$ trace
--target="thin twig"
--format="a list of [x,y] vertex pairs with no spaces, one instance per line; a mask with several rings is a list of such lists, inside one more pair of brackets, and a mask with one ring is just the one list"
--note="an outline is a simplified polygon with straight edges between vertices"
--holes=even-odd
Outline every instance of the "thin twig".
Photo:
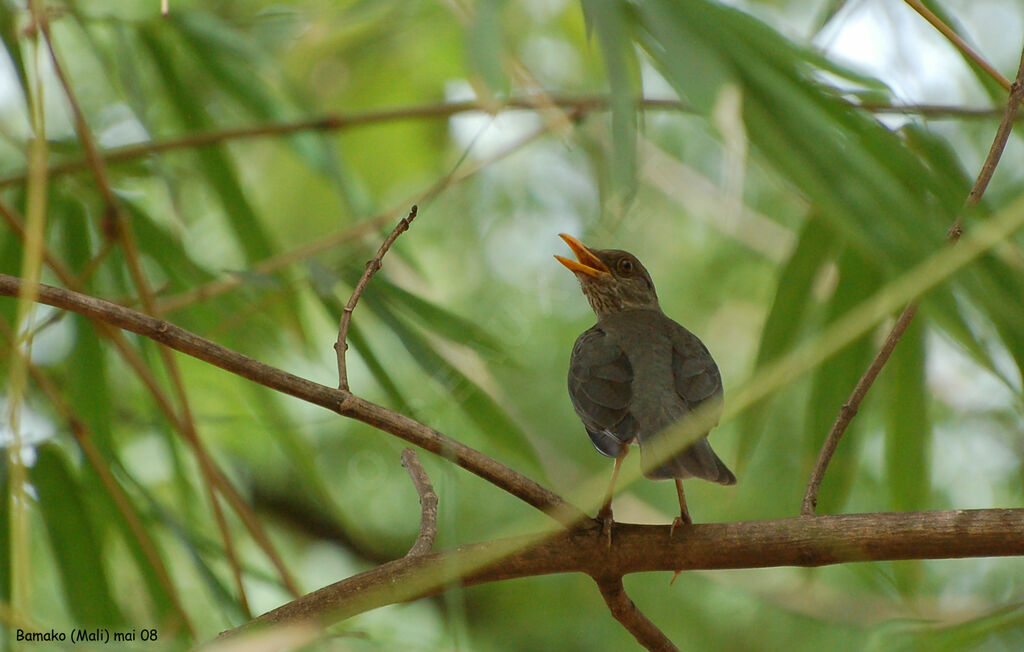
[[625,591],[621,576],[595,577],[594,579],[611,613],[637,640],[646,649],[654,651],[677,651],[678,649],[666,635],[636,607]]
[[342,312],[339,324],[338,338],[334,346],[336,352],[339,377],[339,389],[349,391],[346,363],[347,335],[353,310],[374,275],[381,267],[383,258],[397,238],[408,229],[412,221],[417,215],[417,206],[413,205],[408,215],[399,222],[382,244],[373,259],[367,262],[363,274],[357,283],[349,300]]
[[401,458],[402,465],[406,468],[417,491],[421,508],[421,515],[419,533],[415,542],[406,556],[412,556],[425,554],[431,551],[437,532],[438,497],[434,490],[431,482],[414,449],[407,448],[402,451]]
[[[538,110],[537,100],[526,97],[515,97],[497,104],[474,101],[448,102],[417,106],[372,110],[358,113],[326,115],[287,122],[266,123],[194,134],[157,141],[153,141],[103,150],[101,155],[107,164],[121,163],[171,151],[209,147],[228,141],[281,136],[310,131],[332,132],[393,121],[416,119],[447,118],[467,112],[494,112],[512,110]],[[930,117],[956,117],[975,118],[998,117],[999,113],[990,109],[928,104],[910,105],[895,105],[883,103],[851,103],[852,106],[876,113],[899,113],[920,115]],[[607,110],[609,103],[608,96],[599,95],[564,95],[552,94],[545,107],[550,105],[573,110],[578,119],[591,112]],[[692,109],[684,102],[667,99],[643,98],[636,103],[638,107],[649,110],[670,110],[687,112]],[[46,170],[50,179],[81,171],[89,167],[88,159],[81,158],[53,164]],[[26,183],[26,175],[23,171],[0,179],[0,188]]]
[[[308,131],[341,131],[355,127],[368,126],[385,122],[412,119],[447,118],[463,113],[476,112],[491,113],[508,110],[535,110],[536,99],[525,98],[511,98],[497,104],[485,104],[475,100],[373,110],[357,113],[337,114],[301,119],[290,122],[274,122],[188,135],[176,138],[114,148],[103,152],[106,163],[125,162],[155,154],[182,149],[194,149],[216,145],[226,141],[279,136]],[[590,112],[606,110],[610,104],[606,95],[552,95],[552,102],[580,117]],[[679,100],[644,98],[637,102],[638,107],[656,110],[690,111],[689,106]],[[59,163],[48,168],[48,176],[52,178],[80,171],[89,167],[89,161],[83,158]],[[0,179],[0,188],[24,183],[27,175],[21,173]]]
[[929,9],[919,0],[905,0],[905,2],[950,41],[962,54],[971,60],[1002,86],[1005,90],[1010,91],[1011,84],[1009,80],[998,71],[979,54],[961,37],[948,25]]
[[[850,397],[842,407],[822,447],[809,479],[801,505],[801,514],[812,515],[817,505],[817,498],[823,478],[833,455],[845,431],[856,414],[863,399],[874,382],[916,314],[918,306],[915,300],[907,305],[894,324],[885,341],[866,371],[859,380]],[[1024,49],[1022,52],[1016,78],[1011,86],[1004,114],[987,156],[965,202],[965,210],[978,205],[995,171],[1017,116],[1024,93]],[[947,231],[947,242],[955,245],[962,233],[962,227],[958,217]]]

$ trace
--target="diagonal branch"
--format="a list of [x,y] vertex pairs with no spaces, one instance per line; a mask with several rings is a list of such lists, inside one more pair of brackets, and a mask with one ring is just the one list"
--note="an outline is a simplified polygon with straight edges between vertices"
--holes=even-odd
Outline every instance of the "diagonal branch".
[[431,482],[414,449],[406,447],[401,454],[401,463],[407,469],[418,494],[421,507],[421,517],[419,534],[414,544],[406,556],[414,556],[428,553],[432,549],[437,532],[437,521],[438,499]]
[[938,31],[958,50],[967,58],[980,68],[1007,91],[1011,91],[1011,82],[970,46],[959,34],[943,21],[920,0],[905,0],[905,3],[915,11]]
[[[168,322],[108,301],[76,292],[39,283],[37,301],[86,316],[152,339],[168,347],[209,363],[257,383],[367,424],[445,458],[538,509],[568,528],[594,522],[582,510],[536,482],[478,451],[415,420],[368,401],[347,391],[336,389],[307,380],[261,362],[208,340]],[[23,280],[0,273],[0,296],[17,296],[24,284]]]
[[346,361],[346,353],[348,348],[347,337],[353,311],[357,303],[374,275],[381,267],[383,258],[397,238],[409,228],[413,219],[417,216],[418,206],[413,205],[407,217],[401,219],[389,236],[384,240],[373,259],[367,262],[363,273],[356,285],[350,298],[343,310],[340,319],[337,341],[334,346],[336,352],[339,377],[339,389],[349,391]]
[[[918,306],[917,301],[911,301],[899,316],[879,351],[855,387],[849,399],[842,407],[823,445],[809,479],[801,507],[801,513],[805,515],[813,514],[817,505],[817,496],[829,463],[845,431],[855,416],[861,403],[916,314]],[[965,202],[965,208],[972,208],[978,205],[994,173],[1013,127],[1024,93],[1024,50],[1022,50],[1017,76],[1010,88],[1006,109],[987,156]],[[947,242],[954,245],[963,233],[959,218],[951,226],[947,234]]]
[[678,649],[666,635],[636,607],[625,591],[621,576],[595,578],[595,582],[611,613],[646,649],[654,651],[678,651]]

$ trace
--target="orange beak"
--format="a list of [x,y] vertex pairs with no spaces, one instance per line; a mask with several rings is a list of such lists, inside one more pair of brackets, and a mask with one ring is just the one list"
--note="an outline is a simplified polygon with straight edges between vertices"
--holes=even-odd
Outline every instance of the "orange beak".
[[581,242],[572,236],[564,233],[558,235],[572,249],[579,262],[559,256],[554,256],[558,261],[575,274],[584,274],[596,278],[602,275],[610,274],[609,268]]

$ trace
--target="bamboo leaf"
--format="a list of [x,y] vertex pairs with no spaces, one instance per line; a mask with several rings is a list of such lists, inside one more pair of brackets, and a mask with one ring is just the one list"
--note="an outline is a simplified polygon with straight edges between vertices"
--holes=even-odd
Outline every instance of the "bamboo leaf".
[[413,315],[428,330],[458,344],[467,346],[494,359],[506,362],[508,358],[501,343],[492,335],[475,323],[439,305],[426,300],[392,283],[385,278],[374,277],[375,288],[385,300],[396,307]]
[[[235,166],[223,146],[213,146],[200,149],[195,154],[207,179],[220,197],[227,217],[250,264],[268,257],[275,249],[240,185]],[[145,46],[166,90],[165,96],[170,99],[183,123],[197,130],[209,130],[212,126],[205,107],[201,104],[192,87],[175,67],[175,58],[161,33],[146,27],[139,31],[140,42]]]
[[582,0],[589,25],[600,42],[608,80],[612,112],[612,181],[616,191],[612,195],[615,200],[624,204],[630,200],[635,192],[637,111],[635,99],[641,95],[640,68],[635,46],[630,34],[631,26],[635,19],[624,3],[595,0]]
[[37,448],[37,461],[30,469],[29,476],[39,498],[38,507],[46,526],[53,555],[58,567],[67,607],[79,624],[113,627],[123,625],[124,618],[117,604],[113,599],[103,562],[106,556],[89,517],[89,512],[81,498],[83,494],[77,477],[72,473],[62,452],[52,444]]
[[509,85],[503,64],[504,46],[501,17],[502,0],[483,0],[475,4],[475,13],[466,31],[467,64],[482,80],[490,91],[498,93],[506,93]]
[[[773,301],[761,333],[755,368],[760,369],[796,346],[800,340],[799,333],[806,325],[814,287],[823,266],[834,252],[835,246],[834,234],[820,218],[811,215],[805,222],[797,240],[796,246],[780,272]],[[737,464],[740,469],[748,462],[760,438],[771,401],[765,400],[749,408],[742,416],[742,422]]]
[[536,472],[540,472],[541,466],[534,447],[525,434],[498,403],[478,385],[434,349],[424,337],[406,325],[372,289],[368,289],[361,299],[398,337],[417,365],[433,380],[445,387],[461,410],[478,426],[489,442],[493,442],[502,453],[502,459],[514,465],[523,465]]
[[[805,441],[805,459],[808,469],[812,466],[822,444],[830,430],[841,407],[846,401],[873,357],[874,349],[870,335],[865,335],[838,352],[828,363],[815,370],[808,409],[808,423]],[[855,419],[849,426],[831,461],[818,498],[818,513],[833,513],[841,510],[852,488],[862,443],[863,419]],[[847,248],[838,257],[839,282],[827,308],[827,321],[831,322],[870,297],[878,286],[879,279],[877,271],[855,249]]]
[[[880,385],[876,390],[885,402],[886,428],[885,451],[886,483],[889,491],[891,508],[896,511],[913,511],[926,509],[929,504],[931,481],[931,467],[928,451],[931,440],[931,424],[927,408],[925,366],[924,326],[920,315],[907,329],[884,369]],[[893,564],[893,570],[897,585],[905,595],[914,595],[920,587],[923,569],[918,561]]]

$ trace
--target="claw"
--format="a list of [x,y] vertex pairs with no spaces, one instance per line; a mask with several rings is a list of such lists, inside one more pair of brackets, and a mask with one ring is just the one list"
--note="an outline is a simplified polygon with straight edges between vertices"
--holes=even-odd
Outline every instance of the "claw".
[[685,519],[683,516],[678,516],[674,518],[672,523],[670,527],[670,538],[672,538],[674,534],[675,529],[679,526],[684,524],[688,525],[693,523],[688,514],[687,514]]

